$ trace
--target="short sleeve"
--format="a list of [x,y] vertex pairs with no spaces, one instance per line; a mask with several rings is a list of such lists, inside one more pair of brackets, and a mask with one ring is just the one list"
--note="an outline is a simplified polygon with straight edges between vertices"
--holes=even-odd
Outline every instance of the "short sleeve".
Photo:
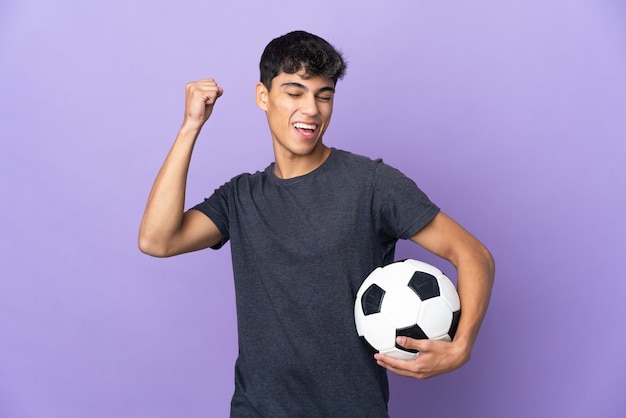
[[430,222],[440,210],[414,182],[400,171],[378,160],[373,180],[373,217],[379,229],[390,237],[402,239],[409,239]]
[[219,249],[230,239],[229,230],[229,199],[228,199],[230,183],[226,183],[215,191],[209,198],[191,208],[192,210],[196,210],[203,213],[212,220],[222,234],[222,241],[211,248],[214,249]]

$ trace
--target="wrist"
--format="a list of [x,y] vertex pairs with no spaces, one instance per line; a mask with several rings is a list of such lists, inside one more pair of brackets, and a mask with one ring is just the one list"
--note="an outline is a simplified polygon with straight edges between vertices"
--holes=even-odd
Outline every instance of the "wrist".
[[473,344],[469,339],[462,336],[457,335],[452,343],[456,350],[458,355],[466,359],[464,360],[468,361],[471,355]]
[[194,140],[197,138],[203,126],[199,125],[189,122],[185,121],[180,128],[178,135],[179,137],[190,138]]

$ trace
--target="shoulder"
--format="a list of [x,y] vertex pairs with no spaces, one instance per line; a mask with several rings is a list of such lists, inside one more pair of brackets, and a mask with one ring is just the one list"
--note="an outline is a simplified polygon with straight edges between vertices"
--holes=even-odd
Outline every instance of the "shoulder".
[[374,173],[381,164],[384,164],[381,158],[373,159],[367,156],[362,155],[343,150],[333,148],[331,155],[335,167],[341,169],[354,173]]
[[349,163],[363,165],[369,165],[376,164],[383,161],[380,159],[373,159],[367,156],[362,155],[340,149],[332,148],[332,155],[338,160],[345,163]]
[[267,180],[269,170],[271,165],[264,170],[251,173],[246,172],[237,175],[233,177],[221,186],[219,189],[224,190],[233,190],[246,189],[262,183]]
[[343,150],[333,149],[337,161],[337,165],[343,166],[347,170],[353,173],[369,174],[372,179],[379,178],[385,179],[389,178],[393,179],[400,178],[406,178],[405,174],[398,169],[384,162],[382,158],[373,158]]

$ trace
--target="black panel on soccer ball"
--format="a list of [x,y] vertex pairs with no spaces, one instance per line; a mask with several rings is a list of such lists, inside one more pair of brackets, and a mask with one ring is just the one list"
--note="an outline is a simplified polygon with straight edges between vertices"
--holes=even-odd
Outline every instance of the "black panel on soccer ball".
[[450,329],[448,333],[449,337],[450,336],[453,340],[456,333],[460,319],[461,311],[459,310],[455,312],[453,312],[453,317]]
[[361,299],[361,303],[363,312],[365,316],[372,314],[380,312],[385,292],[382,288],[375,284],[372,284],[363,294]]
[[413,276],[409,282],[408,285],[417,295],[423,301],[439,296],[440,292],[437,280],[434,276],[426,272],[416,271]]
[[[399,329],[396,330],[396,336],[404,336],[409,337],[415,339],[428,339],[428,337],[420,327],[417,324],[410,327]],[[414,353],[418,352],[418,350],[408,349],[400,346],[396,343],[396,348],[406,351]]]

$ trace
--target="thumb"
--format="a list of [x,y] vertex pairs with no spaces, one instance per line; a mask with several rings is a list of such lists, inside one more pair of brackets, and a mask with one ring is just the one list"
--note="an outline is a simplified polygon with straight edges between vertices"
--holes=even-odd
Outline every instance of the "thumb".
[[420,340],[404,336],[398,336],[396,339],[396,343],[402,347],[408,349],[416,350],[420,351],[425,348],[428,343],[428,340]]

